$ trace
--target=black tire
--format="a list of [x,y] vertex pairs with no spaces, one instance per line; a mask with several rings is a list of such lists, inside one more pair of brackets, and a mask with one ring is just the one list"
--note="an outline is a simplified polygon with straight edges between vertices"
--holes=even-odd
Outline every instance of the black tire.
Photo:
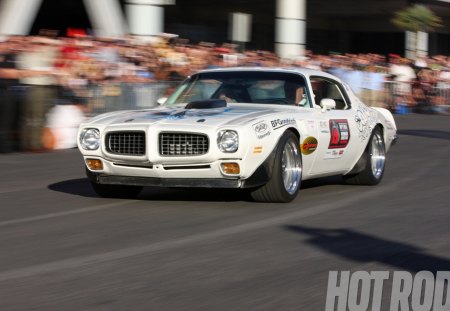
[[366,164],[365,165],[362,171],[358,173],[354,174],[344,175],[344,180],[347,184],[358,185],[375,185],[379,184],[383,177],[385,168],[385,144],[381,128],[378,125],[373,131],[371,135],[367,146],[364,152],[359,161]]
[[143,187],[139,186],[118,185],[100,184],[94,182],[90,182],[94,190],[99,196],[107,198],[136,198],[142,190]]
[[[253,200],[260,202],[279,202],[284,203],[292,201],[297,195],[300,187],[302,172],[302,160],[299,145],[299,141],[295,134],[288,130],[283,135],[278,143],[272,173],[271,179],[264,185],[251,191],[250,193]],[[287,174],[286,165],[283,161],[283,154],[285,153],[292,155],[291,159],[292,169]],[[285,186],[285,179],[287,182],[288,186]],[[288,174],[288,178],[284,177]]]
[[91,171],[85,166],[85,172],[91,183],[92,188],[99,196],[107,198],[134,198],[139,195],[143,188],[142,186],[115,185],[105,184],[100,184],[96,182],[96,174]]

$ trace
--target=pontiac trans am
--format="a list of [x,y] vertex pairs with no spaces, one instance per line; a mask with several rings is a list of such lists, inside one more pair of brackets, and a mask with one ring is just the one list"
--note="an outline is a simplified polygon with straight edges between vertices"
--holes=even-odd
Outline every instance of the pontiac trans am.
[[336,77],[324,72],[302,69],[266,68],[228,68],[200,71],[183,81],[171,96],[160,101],[160,105],[155,108],[131,111],[117,111],[97,116],[80,125],[78,136],[78,146],[84,158],[87,174],[96,193],[105,197],[132,197],[138,195],[143,186],[223,188],[238,188],[247,189],[254,200],[268,202],[288,202],[294,199],[299,191],[302,180],[340,174],[346,182],[353,184],[376,185],[381,181],[385,167],[386,153],[396,141],[396,125],[392,114],[386,109],[368,107],[357,98],[349,87]]

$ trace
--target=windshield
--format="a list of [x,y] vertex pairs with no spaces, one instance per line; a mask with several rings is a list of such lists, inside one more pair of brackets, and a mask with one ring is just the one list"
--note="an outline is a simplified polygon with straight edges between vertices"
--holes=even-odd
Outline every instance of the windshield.
[[169,98],[165,104],[171,105],[203,100],[216,99],[222,99],[228,102],[241,103],[275,104],[286,105],[294,105],[306,107],[310,107],[310,102],[304,78],[298,74],[278,72],[240,71],[235,71],[231,72],[210,72],[197,74],[183,82]]

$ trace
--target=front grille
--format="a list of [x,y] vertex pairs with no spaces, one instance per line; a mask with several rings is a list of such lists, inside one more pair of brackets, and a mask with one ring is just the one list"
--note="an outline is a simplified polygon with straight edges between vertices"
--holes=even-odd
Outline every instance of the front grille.
[[145,155],[145,132],[129,132],[114,132],[106,134],[106,139],[105,143],[107,151],[111,153],[123,155],[138,156]]
[[159,149],[160,155],[165,156],[193,156],[202,155],[207,153],[209,148],[209,141],[207,135],[194,133],[161,133],[159,136]]

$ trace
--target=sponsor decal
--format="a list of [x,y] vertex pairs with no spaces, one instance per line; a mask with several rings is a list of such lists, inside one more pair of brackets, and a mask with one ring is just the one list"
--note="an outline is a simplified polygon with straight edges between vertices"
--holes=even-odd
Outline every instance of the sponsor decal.
[[329,271],[325,311],[339,311],[370,310],[374,311],[387,310],[437,310],[450,310],[450,302],[448,285],[450,281],[450,271],[438,271],[434,272],[423,270],[416,273],[405,271]]
[[313,120],[307,120],[306,123],[307,126],[310,131],[314,131],[315,129],[315,121]]
[[301,150],[302,154],[307,155],[311,154],[317,149],[318,143],[317,139],[314,137],[310,136],[306,138],[305,139],[301,145]]
[[372,109],[363,105],[360,105],[357,109],[355,116],[355,121],[359,132],[358,135],[362,141],[363,141],[369,138],[376,123],[376,112]]
[[346,119],[333,119],[329,121],[329,124],[331,136],[329,145],[329,149],[341,148],[345,148],[347,145],[349,141],[350,137],[350,132],[348,122]]
[[271,133],[270,129],[268,125],[265,121],[261,121],[253,125],[253,128],[257,138],[260,139],[264,138],[270,135]]
[[335,149],[331,150],[329,150],[325,152],[324,159],[337,159],[342,157],[344,153],[344,149],[339,150]]
[[263,147],[261,146],[256,146],[258,147],[254,147],[253,150],[253,154],[258,154],[262,153]]
[[273,129],[275,130],[282,127],[292,124],[295,124],[296,122],[294,118],[286,118],[284,119],[280,119],[272,120],[271,123]]
[[319,125],[320,129],[326,129],[324,130],[328,129],[327,122],[328,121],[319,121]]

